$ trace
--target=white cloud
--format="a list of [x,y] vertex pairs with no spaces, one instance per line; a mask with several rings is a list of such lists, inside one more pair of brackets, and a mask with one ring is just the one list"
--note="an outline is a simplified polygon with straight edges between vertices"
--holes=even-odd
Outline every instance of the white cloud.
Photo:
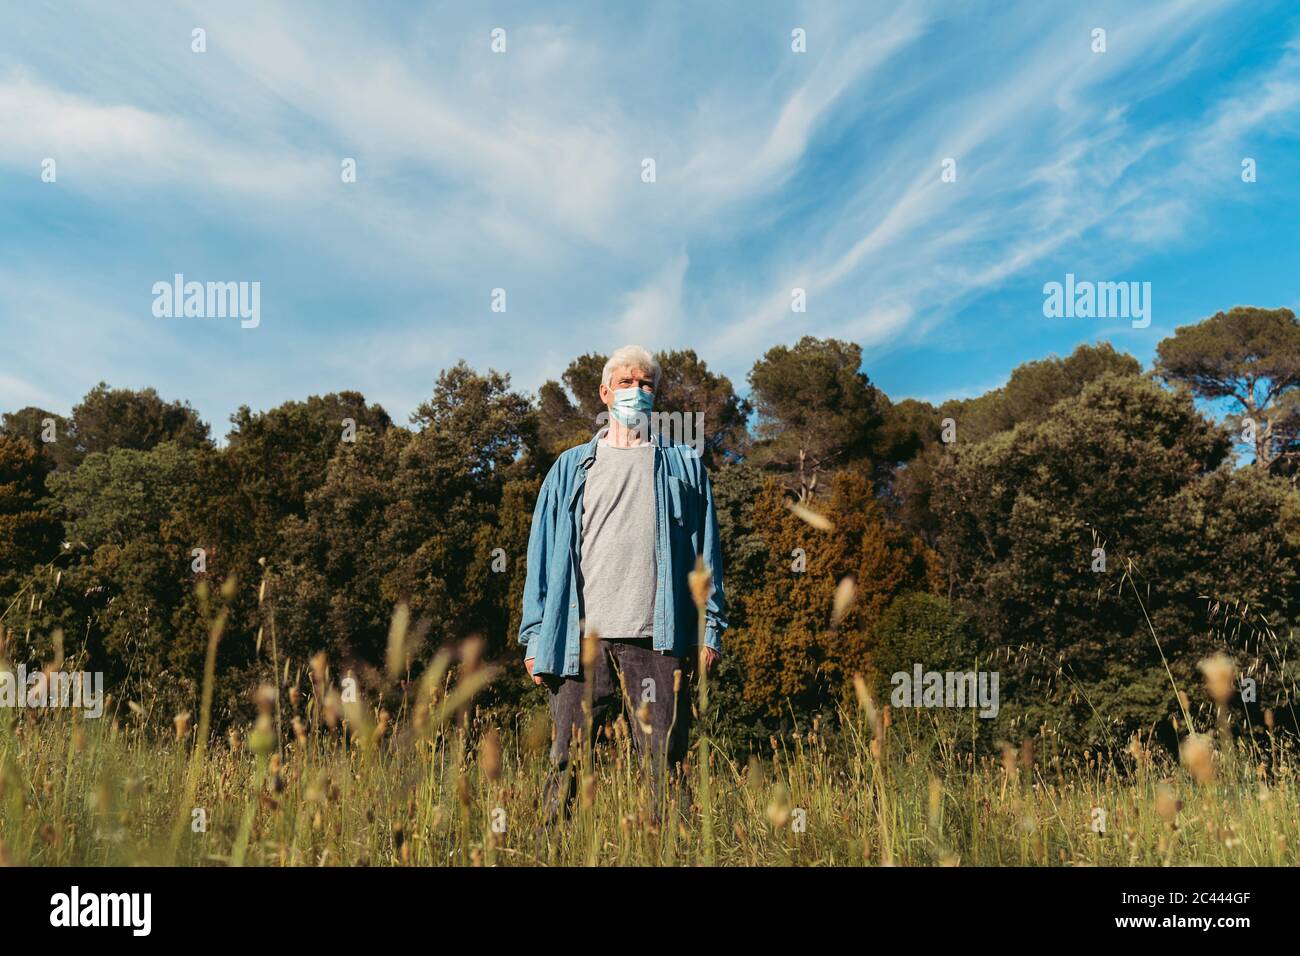
[[[492,11],[509,29],[509,54],[488,52],[488,15],[474,7],[433,6],[396,13],[239,2],[159,7],[127,0],[120,6],[76,5],[73,32],[42,6],[21,13],[24,30],[0,38],[0,165],[36,181],[45,154],[60,160],[58,195],[119,226],[79,245],[106,258],[81,261],[74,290],[59,255],[35,238],[39,215],[13,233],[7,288],[0,274],[0,323],[30,333],[12,302],[38,293],[14,283],[52,283],[46,297],[76,296],[60,313],[78,377],[198,367],[190,337],[139,336],[135,280],[124,280],[103,236],[158,243],[155,260],[215,260],[258,275],[279,297],[263,338],[225,347],[245,364],[229,374],[231,406],[294,382],[346,381],[395,403],[426,395],[434,374],[458,357],[514,371],[516,383],[532,388],[579,352],[625,338],[691,347],[738,381],[760,351],[806,332],[856,338],[877,354],[924,339],[971,298],[1012,282],[1042,283],[1033,271],[1064,253],[1112,275],[1145,253],[1195,235],[1207,200],[1233,187],[1238,153],[1260,133],[1294,128],[1300,91],[1296,52],[1273,69],[1222,90],[1199,117],[1153,117],[1143,98],[1202,73],[1220,50],[1199,41],[1226,3],[1105,4],[1083,16],[1025,0],[976,19],[939,2],[874,3],[857,10],[759,4],[745,19],[705,10],[674,19],[618,6],[572,15],[519,5]],[[38,346],[19,383],[2,386],[16,394],[60,367],[58,354]],[[209,54],[188,52],[189,27],[201,22],[209,32]],[[1108,26],[1108,53],[1087,50],[1094,17]],[[507,287],[510,313],[489,314],[487,291]],[[789,53],[789,26],[808,28],[809,53]],[[338,182],[341,157],[358,159],[358,183]],[[659,182],[640,182],[640,160],[659,159]],[[940,160],[958,159],[958,183],[939,182]],[[791,288],[808,290],[809,313],[791,312]],[[94,353],[106,326],[125,330]]]
[[617,322],[620,338],[625,341],[651,341],[669,347],[679,344],[681,335],[686,329],[682,300],[683,283],[689,264],[689,258],[683,250],[666,264],[662,270],[646,285],[627,295],[623,303],[622,313]]
[[[1197,65],[1188,43],[1224,3],[1200,5],[1194,10],[1172,0],[1155,7],[1109,11],[1109,52],[1091,55],[1082,21],[1022,5],[1007,14],[1036,36],[1027,56],[997,59],[998,70],[986,82],[954,86],[948,99],[920,98],[899,139],[875,144],[870,166],[881,174],[861,177],[859,189],[818,225],[817,235],[793,244],[773,268],[779,276],[738,303],[733,320],[712,339],[711,347],[751,355],[790,322],[789,288],[807,287],[810,311],[805,323],[825,334],[876,341],[895,336],[914,343],[973,297],[1029,274],[1050,257],[1071,249],[1101,270],[1118,271],[1153,248],[1190,241],[1202,204],[1233,185],[1232,177],[1208,176],[1202,156],[1224,140],[1267,127],[1294,105],[1294,65],[1289,59],[1202,115],[1136,126],[1124,90],[1151,90],[1160,84],[1162,56],[1174,55],[1173,72],[1183,76]],[[940,158],[957,158],[958,182],[940,182]],[[1057,114],[1068,105],[1069,121],[1057,122]],[[1155,77],[1149,86],[1126,76]]]
[[245,150],[185,120],[148,111],[133,106],[98,101],[62,91],[21,71],[0,78],[0,125],[7,133],[0,141],[0,164],[27,170],[34,179],[40,176],[42,160],[48,157],[56,160],[59,184],[110,198],[124,185],[147,187],[203,184],[204,188],[262,196],[300,193],[312,177],[312,163],[293,154]]
[[65,414],[71,407],[61,403],[57,396],[38,385],[13,374],[0,372],[0,409],[13,410],[29,406],[35,406],[51,411],[61,411]]

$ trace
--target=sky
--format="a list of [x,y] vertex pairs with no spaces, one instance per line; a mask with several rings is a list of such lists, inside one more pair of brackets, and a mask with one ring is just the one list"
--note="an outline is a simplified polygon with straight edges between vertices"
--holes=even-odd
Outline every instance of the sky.
[[[1282,2],[897,2],[434,3],[136,2],[10,4],[0,34],[0,412],[35,405],[64,414],[99,380],[190,401],[221,437],[239,405],[261,410],[310,395],[355,388],[402,423],[455,361],[510,373],[514,386],[531,392],[581,354],[635,342],[654,349],[692,349],[745,393],[747,370],[769,349],[811,335],[859,342],[866,374],[893,399],[971,397],[1003,384],[1017,364],[1105,339],[1149,365],[1157,343],[1177,328],[1238,305],[1300,307],[1300,6]],[[1150,320],[1045,316],[1044,284],[1075,280],[1150,283]],[[184,281],[259,283],[257,326],[229,317],[157,316],[154,285]]]

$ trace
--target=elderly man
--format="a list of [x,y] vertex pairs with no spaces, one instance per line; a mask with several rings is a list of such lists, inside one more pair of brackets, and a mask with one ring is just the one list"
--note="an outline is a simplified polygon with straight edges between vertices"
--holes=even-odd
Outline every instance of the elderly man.
[[[656,811],[664,791],[660,784],[667,770],[676,781],[686,751],[691,708],[684,676],[694,657],[709,670],[721,659],[721,633],[726,626],[718,527],[708,476],[698,456],[688,445],[674,444],[648,426],[662,369],[648,351],[636,345],[617,349],[604,366],[599,395],[608,412],[608,424],[591,441],[563,452],[550,470],[542,486],[532,519],[519,641],[526,646],[525,666],[535,683],[547,685],[554,735],[544,811],[554,820],[572,799],[576,784],[570,769],[571,746],[582,739],[588,725],[583,703],[591,701],[591,728],[599,727],[606,716],[625,707],[633,742],[650,773]],[[712,574],[713,589],[705,608],[704,645],[701,649],[697,613],[686,579],[700,555]],[[583,635],[591,637],[584,656]]]

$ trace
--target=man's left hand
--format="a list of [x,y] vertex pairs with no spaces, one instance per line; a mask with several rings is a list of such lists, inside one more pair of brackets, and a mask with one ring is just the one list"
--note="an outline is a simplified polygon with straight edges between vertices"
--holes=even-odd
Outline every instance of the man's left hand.
[[697,648],[699,655],[699,661],[703,666],[706,673],[712,673],[721,659],[721,653],[710,647],[703,648]]

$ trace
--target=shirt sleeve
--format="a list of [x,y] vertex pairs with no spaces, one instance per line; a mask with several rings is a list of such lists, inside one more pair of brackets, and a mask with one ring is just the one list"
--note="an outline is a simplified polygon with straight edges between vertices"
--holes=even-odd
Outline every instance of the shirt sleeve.
[[713,588],[705,609],[705,645],[721,653],[722,649],[721,636],[727,626],[723,564],[719,529],[711,485],[707,472],[701,462],[700,467],[700,479],[703,502],[702,553],[706,567],[711,571]]
[[537,651],[529,648],[530,641],[540,632],[546,600],[548,571],[556,527],[556,509],[559,460],[550,469],[540,489],[533,514],[526,557],[526,574],[522,600],[522,609],[518,640],[525,648],[525,659],[532,659]]

